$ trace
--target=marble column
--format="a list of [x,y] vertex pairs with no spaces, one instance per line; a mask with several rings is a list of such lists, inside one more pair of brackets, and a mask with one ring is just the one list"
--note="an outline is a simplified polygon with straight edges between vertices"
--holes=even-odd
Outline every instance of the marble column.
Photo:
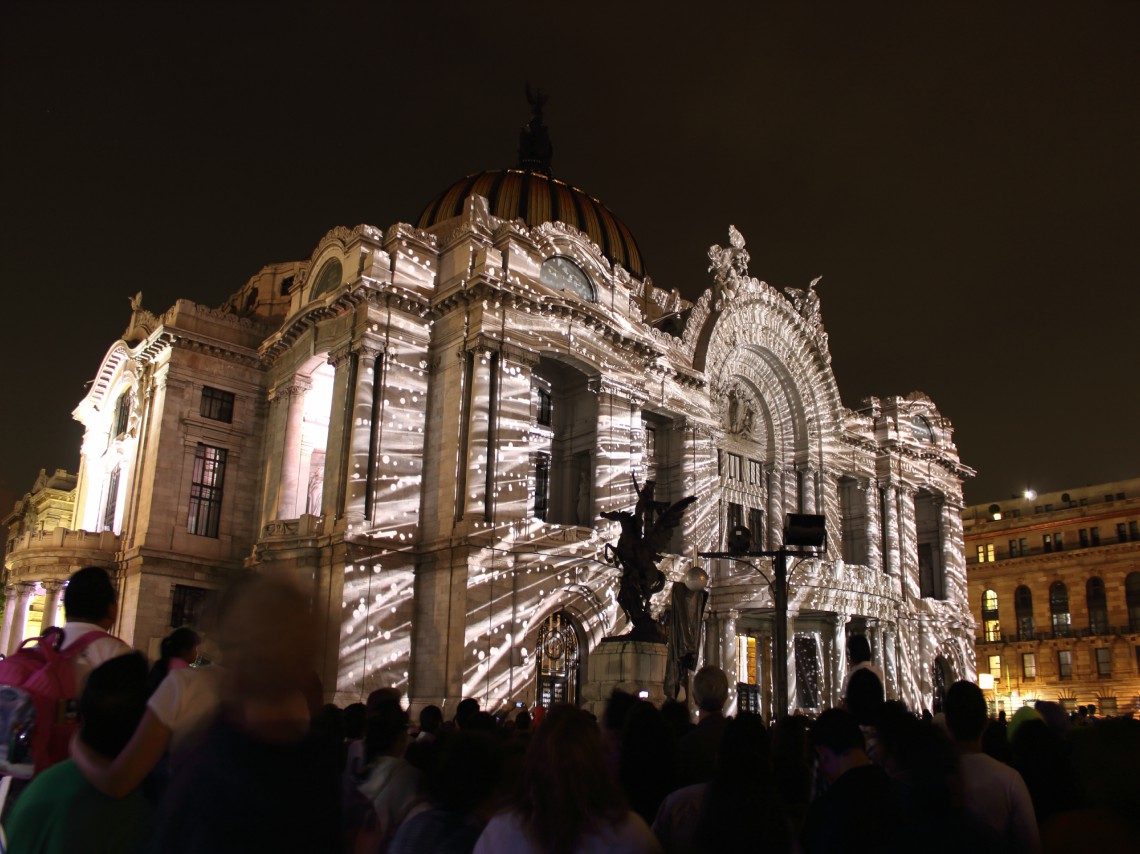
[[897,491],[899,507],[900,575],[902,580],[902,589],[905,593],[905,598],[916,599],[921,597],[919,578],[917,547],[917,525],[914,499],[916,493],[912,488],[900,486]]
[[827,539],[826,557],[830,560],[837,560],[843,556],[843,545],[839,501],[838,473],[824,469],[817,473],[817,479],[819,487],[819,501],[816,512],[824,516]]
[[300,480],[301,464],[301,447],[304,419],[305,397],[311,386],[311,381],[297,376],[291,384],[278,390],[274,400],[275,405],[283,415],[285,421],[282,447],[280,453],[278,500],[275,508],[276,514],[271,518],[284,519],[297,518],[305,509],[304,491],[306,487]]
[[884,530],[883,538],[886,550],[882,557],[884,571],[888,574],[896,576],[900,574],[900,542],[898,504],[896,490],[893,484],[888,482],[882,486],[883,501],[886,513],[882,521]]
[[719,618],[721,650],[721,669],[725,672],[730,690],[730,694],[734,696],[735,686],[738,681],[737,666],[737,622],[739,618],[739,610],[730,610],[721,613]]
[[0,625],[0,652],[7,654],[13,632],[13,627],[16,605],[16,587],[13,583],[4,587],[5,605],[2,625]]
[[34,583],[28,582],[21,582],[16,585],[15,607],[12,620],[12,628],[7,650],[7,654],[12,654],[20,645],[24,638],[30,601],[34,591]]
[[360,357],[357,346],[347,345],[329,355],[328,363],[334,367],[333,388],[323,482],[322,513],[334,520],[340,519],[344,514],[347,501],[347,480],[352,424],[354,419],[356,386]]
[[897,629],[893,623],[888,623],[883,626],[883,668],[886,681],[884,687],[887,700],[898,698],[897,658],[896,646],[897,640]]
[[842,688],[843,680],[847,671],[846,652],[846,626],[849,618],[846,614],[836,613],[832,618],[832,635],[831,639],[832,655],[830,678],[831,688],[830,705],[837,708],[842,702]]
[[798,707],[797,674],[795,648],[796,633],[795,628],[795,621],[798,614],[798,608],[789,605],[788,612],[787,645],[785,650],[776,649],[773,655],[784,655],[787,663],[787,674],[788,708],[783,710],[783,714],[789,714]]
[[784,497],[785,484],[782,469],[777,466],[769,465],[767,472],[767,525],[768,529],[767,544],[768,549],[774,549],[783,543]]
[[349,525],[359,525],[363,522],[374,475],[372,456],[375,449],[375,426],[373,422],[375,383],[375,367],[378,356],[382,353],[380,346],[358,346],[358,360],[352,406],[353,418],[349,429],[348,466],[345,513]]
[[881,509],[881,496],[875,480],[861,482],[865,501],[865,527],[867,566],[873,569],[884,571],[884,566],[882,550]]
[[58,625],[61,621],[59,619],[59,609],[65,584],[61,581],[57,580],[49,580],[42,582],[45,591],[45,600],[42,624],[43,629]]
[[817,491],[817,472],[814,467],[809,464],[801,464],[796,466],[799,495],[798,505],[804,514],[814,514],[818,512]]
[[941,528],[943,596],[946,600],[953,602],[967,601],[968,597],[964,556],[964,538],[962,516],[962,505],[945,496],[942,501],[940,518]]
[[487,482],[491,395],[492,352],[482,347],[474,347],[469,354],[471,361],[470,384],[467,390],[466,463],[465,476],[462,481],[465,492],[461,499],[461,505],[464,509],[463,516],[467,521],[489,521],[489,505],[487,491]]

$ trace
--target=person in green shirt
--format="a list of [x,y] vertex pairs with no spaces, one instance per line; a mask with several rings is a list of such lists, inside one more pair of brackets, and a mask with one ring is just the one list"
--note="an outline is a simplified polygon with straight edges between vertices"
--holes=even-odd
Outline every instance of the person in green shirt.
[[[135,854],[144,850],[150,838],[153,821],[151,803],[137,790],[118,800],[105,796],[88,783],[72,759],[57,764],[38,775],[22,793],[7,825],[8,854]],[[147,662],[140,653],[115,657],[93,670],[89,677],[80,701],[81,728],[77,737],[93,751],[109,760],[114,758],[129,741],[147,706]]]

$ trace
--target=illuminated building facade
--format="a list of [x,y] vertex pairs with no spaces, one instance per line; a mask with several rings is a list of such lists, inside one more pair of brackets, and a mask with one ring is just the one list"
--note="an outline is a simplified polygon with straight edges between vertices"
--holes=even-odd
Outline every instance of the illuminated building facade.
[[[634,482],[654,481],[659,502],[699,496],[662,567],[675,580],[700,550],[722,548],[728,528],[747,523],[757,545],[776,546],[786,512],[826,515],[828,552],[792,570],[791,704],[813,710],[835,703],[844,670],[844,634],[865,631],[888,678],[888,692],[915,707],[930,707],[943,686],[975,674],[960,514],[963,477],[948,422],[925,395],[867,400],[854,412],[840,404],[815,287],[781,291],[751,277],[742,235],[710,250],[711,287],[693,304],[652,284],[630,231],[601,202],[540,170],[486,172],[461,180],[430,203],[415,225],[332,229],[304,262],[268,266],[216,310],[181,300],[158,316],[135,300],[128,330],[108,351],[75,415],[85,429],[72,521],[55,534],[24,531],[8,554],[9,607],[4,626],[9,646],[21,637],[29,595],[60,582],[77,561],[116,568],[122,591],[120,635],[150,652],[171,627],[194,619],[211,591],[242,566],[288,575],[309,589],[322,624],[320,671],[331,699],[351,703],[382,684],[398,685],[416,705],[477,697],[492,709],[520,701],[582,700],[592,650],[625,625],[615,601],[617,570],[602,559],[618,528],[598,515],[635,504]],[[722,560],[713,566],[704,657],[756,689],[765,712],[772,712],[772,600],[758,571]]]
[[1113,714],[1140,710],[1140,478],[970,506],[964,514],[970,602],[978,626],[977,651],[979,673],[992,675],[993,687],[986,692],[997,708],[1011,709],[1037,699],[1059,702],[1068,710],[1094,703],[1102,713]]

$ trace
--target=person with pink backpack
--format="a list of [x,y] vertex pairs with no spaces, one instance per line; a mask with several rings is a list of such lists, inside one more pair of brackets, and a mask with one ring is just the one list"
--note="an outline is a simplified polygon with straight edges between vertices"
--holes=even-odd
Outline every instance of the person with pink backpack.
[[63,598],[67,622],[63,628],[48,627],[40,638],[26,639],[17,651],[0,662],[0,775],[13,778],[3,809],[4,815],[25,781],[67,758],[70,739],[78,725],[78,699],[92,670],[104,662],[132,651],[128,645],[108,633],[117,618],[117,595],[109,574],[100,567],[85,567],[71,576]]

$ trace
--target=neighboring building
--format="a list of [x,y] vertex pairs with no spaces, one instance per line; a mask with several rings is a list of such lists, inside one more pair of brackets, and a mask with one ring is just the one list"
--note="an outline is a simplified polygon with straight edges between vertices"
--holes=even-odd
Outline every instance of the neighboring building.
[[[655,481],[657,501],[699,496],[662,567],[675,580],[689,566],[691,550],[723,548],[726,529],[743,521],[761,545],[777,545],[786,512],[822,512],[830,535],[825,559],[804,560],[792,574],[791,699],[799,708],[818,709],[837,700],[845,633],[868,632],[891,692],[914,707],[931,706],[951,680],[975,676],[960,516],[963,477],[949,423],[925,395],[868,400],[855,412],[840,404],[815,289],[780,291],[749,276],[743,238],[732,228],[730,246],[710,249],[712,285],[695,304],[652,284],[630,231],[597,199],[533,167],[484,173],[460,180],[430,203],[414,226],[335,228],[304,262],[267,267],[217,310],[182,300],[158,316],[135,304],[127,332],[111,346],[75,416],[85,427],[72,528],[54,539],[29,531],[8,554],[8,645],[17,642],[33,585],[59,582],[78,559],[117,568],[123,609],[117,632],[146,650],[173,627],[196,619],[205,599],[242,566],[286,574],[309,589],[323,626],[318,664],[329,698],[350,703],[384,683],[401,687],[415,705],[478,697],[487,705],[580,698],[591,650],[625,625],[614,598],[618,571],[603,559],[618,530],[598,514],[634,505],[633,479]],[[772,601],[760,574],[726,562],[714,567],[705,654],[738,681],[760,685],[765,710],[771,712]]]
[[964,514],[970,602],[979,630],[977,641],[978,671],[993,675],[995,686],[989,694],[997,708],[1011,709],[1035,699],[1058,701],[1068,710],[1092,703],[1105,714],[1140,711],[1140,478],[970,506]]

